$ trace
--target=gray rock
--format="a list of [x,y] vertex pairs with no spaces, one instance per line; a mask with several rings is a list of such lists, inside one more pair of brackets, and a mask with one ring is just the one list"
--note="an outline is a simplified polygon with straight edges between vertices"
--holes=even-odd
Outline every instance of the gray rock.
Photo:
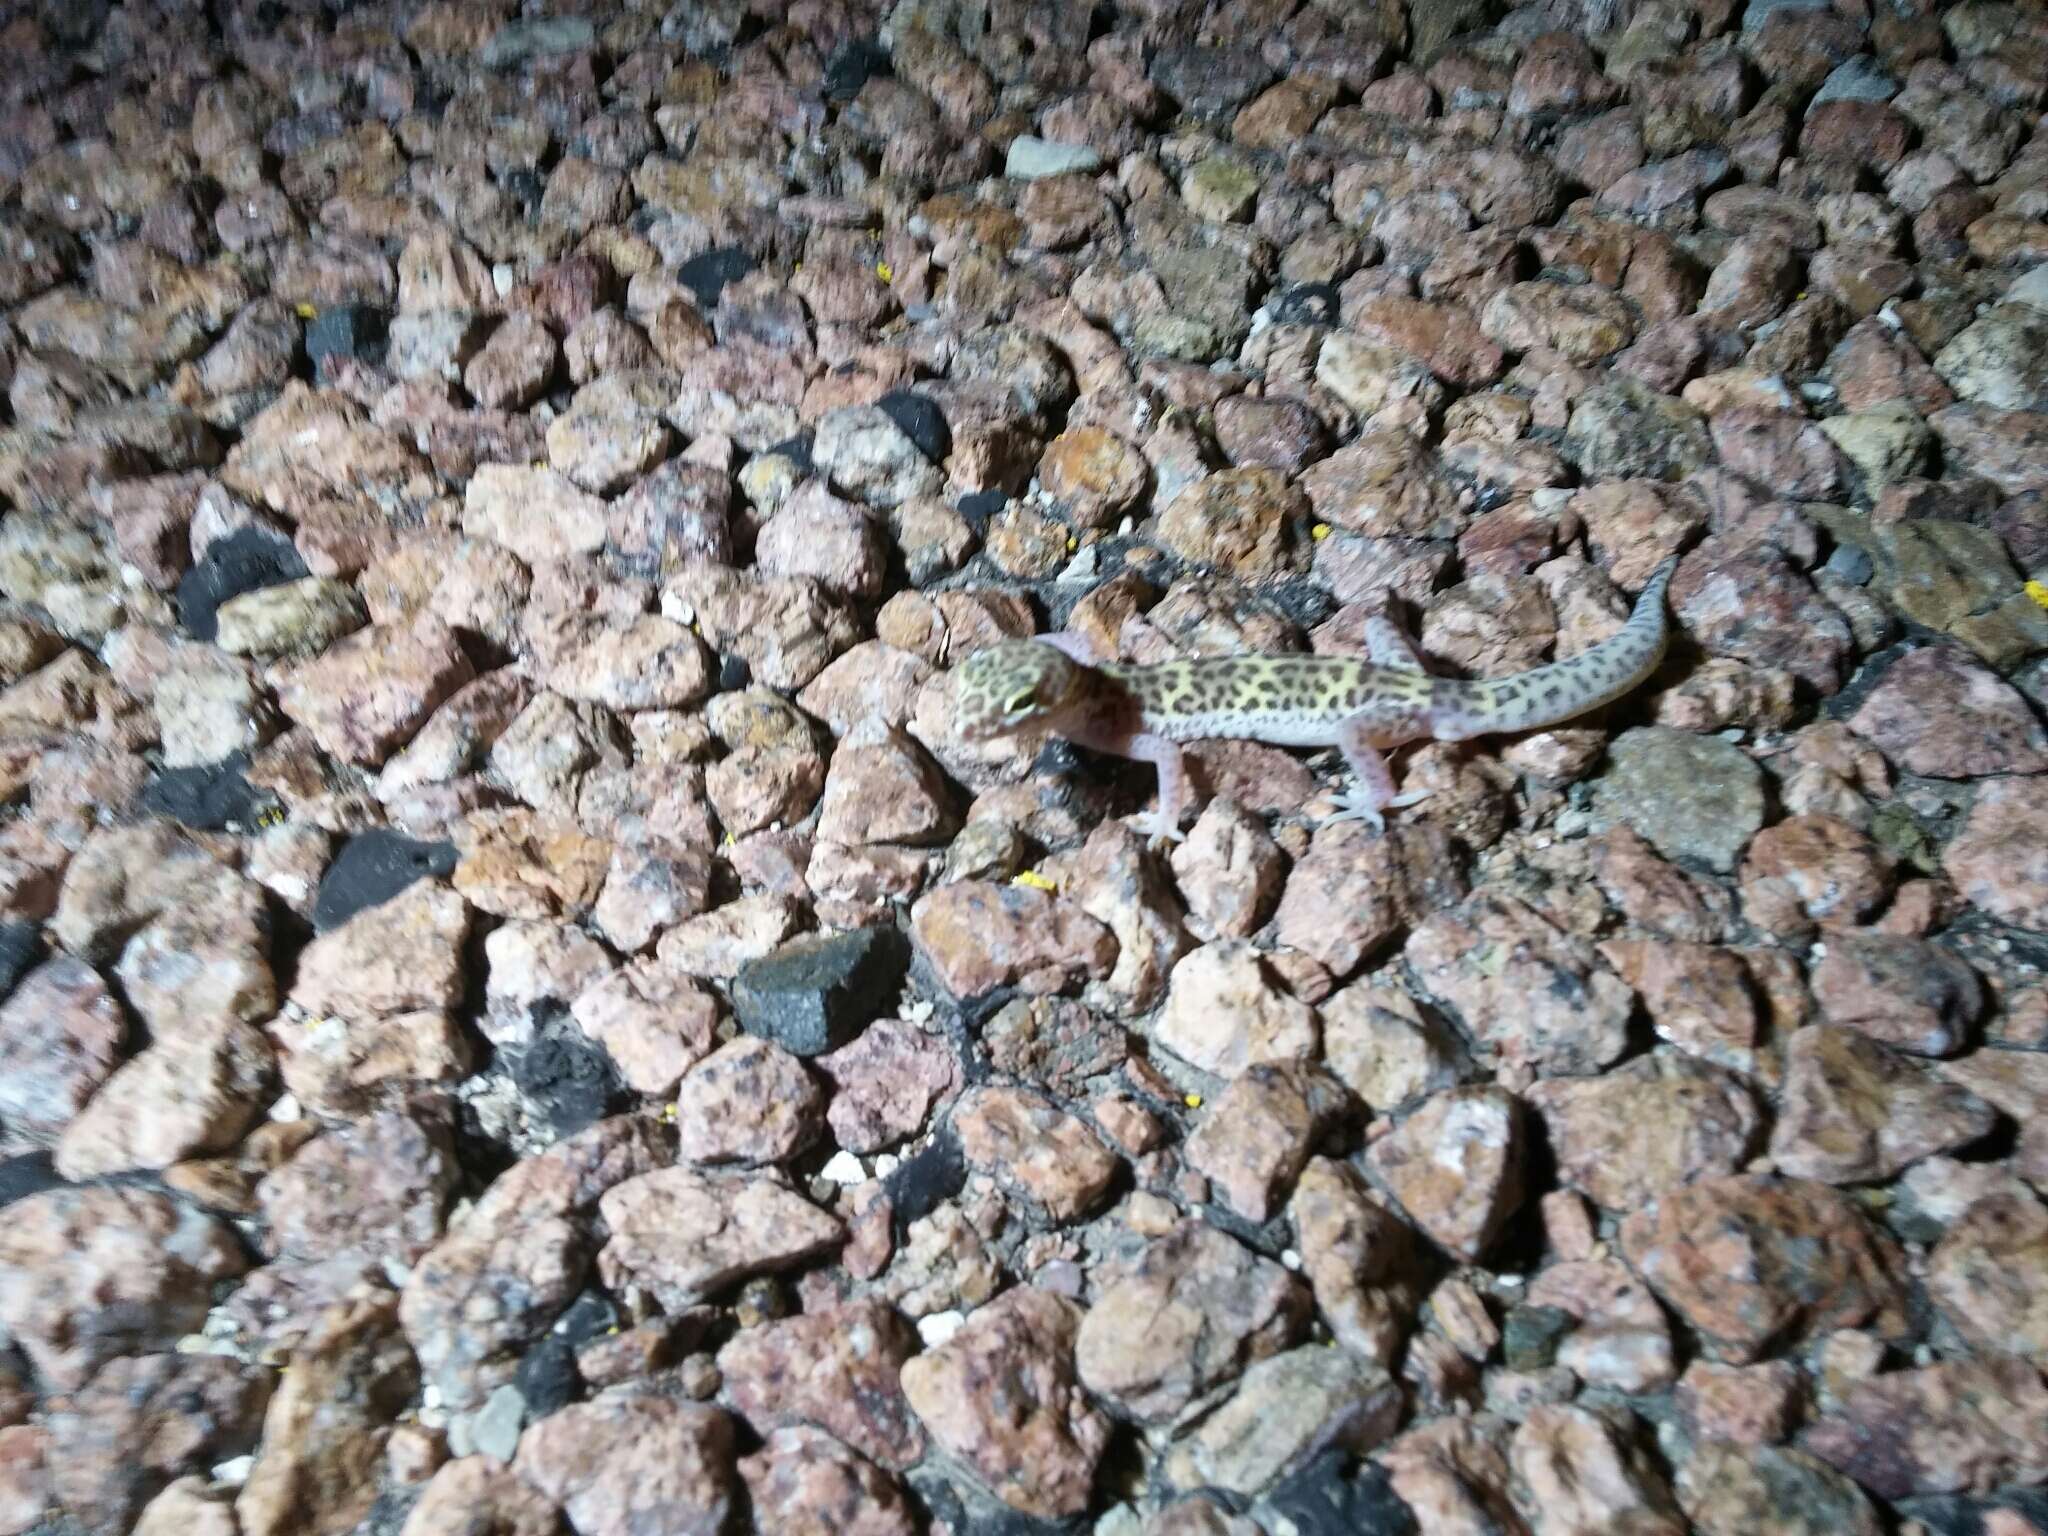
[[1055,142],[1028,135],[1021,135],[1010,143],[1004,173],[1013,180],[1034,180],[1075,172],[1094,172],[1102,166],[1102,156],[1090,146]]
[[1827,11],[1831,9],[1831,0],[1751,0],[1744,12],[1742,31],[1745,36],[1754,36],[1779,12],[1789,13]]
[[2006,410],[2048,411],[2048,312],[2024,303],[1994,305],[1935,354],[1935,368],[1961,398]]
[[1593,815],[1600,829],[1625,822],[1667,857],[1694,861],[1720,872],[1731,871],[1749,840],[1764,823],[1765,803],[1762,770],[1746,753],[1727,741],[1662,727],[1641,727],[1624,732],[1611,746],[1607,769],[1593,785]]
[[514,21],[500,28],[479,50],[478,59],[486,68],[498,69],[517,65],[542,56],[591,50],[596,40],[594,23],[586,16],[565,16]]
[[1811,105],[1816,106],[1835,100],[1888,101],[1900,91],[1900,85],[1869,55],[1856,55],[1835,68],[1828,76],[1814,97]]
[[1563,451],[1588,480],[1603,478],[1680,479],[1713,461],[1715,451],[1702,414],[1682,400],[1661,394],[1634,380],[1616,379],[1584,392],[1573,405]]
[[469,1424],[470,1439],[475,1449],[508,1463],[516,1451],[526,1412],[525,1400],[518,1387],[508,1383],[494,1389],[482,1409],[475,1414]]

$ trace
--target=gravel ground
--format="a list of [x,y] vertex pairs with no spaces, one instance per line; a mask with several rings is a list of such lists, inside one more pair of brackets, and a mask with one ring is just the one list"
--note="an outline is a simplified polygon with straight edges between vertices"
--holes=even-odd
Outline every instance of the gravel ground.
[[[428,0],[0,4],[0,1306],[0,1536],[1309,1536],[2048,1533],[2048,732],[2048,351],[2048,10],[2003,0],[957,0]],[[1059,744],[961,739],[949,669],[984,644],[1062,626],[1131,661],[1252,651],[1354,654],[1388,613],[1447,675],[1505,676],[1597,644],[1675,552],[1674,649],[1653,682],[1603,715],[1531,737],[1405,751],[1400,778],[1432,793],[1382,833],[1324,820],[1341,764],[1248,741],[1194,748],[1198,817],[1174,846],[1136,836],[1152,773]]]

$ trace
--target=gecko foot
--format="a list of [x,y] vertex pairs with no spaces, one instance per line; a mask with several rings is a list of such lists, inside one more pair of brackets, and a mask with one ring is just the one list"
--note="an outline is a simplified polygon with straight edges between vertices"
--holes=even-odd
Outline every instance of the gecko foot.
[[1167,821],[1161,812],[1154,810],[1139,814],[1130,820],[1129,825],[1140,837],[1148,840],[1156,838],[1175,844],[1185,841],[1185,835],[1176,824]]
[[1325,819],[1325,824],[1353,820],[1365,821],[1376,832],[1385,833],[1385,811],[1412,806],[1429,798],[1431,792],[1426,790],[1410,790],[1379,803],[1366,794],[1340,793],[1333,797],[1337,809]]

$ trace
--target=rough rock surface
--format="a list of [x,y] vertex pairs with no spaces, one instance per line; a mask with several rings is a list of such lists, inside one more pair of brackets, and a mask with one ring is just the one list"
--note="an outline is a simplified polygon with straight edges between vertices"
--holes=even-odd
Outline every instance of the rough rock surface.
[[[2048,1523],[2048,19],[2028,0],[715,0],[346,4],[98,0],[0,13],[0,1512],[0,1536],[600,1536],[1082,1531],[1106,1536],[1984,1531]],[[1185,743],[1180,836],[1152,837],[1159,769],[1100,749],[1126,723],[1113,701],[1076,732],[969,736],[956,670],[982,649],[1035,636],[1127,666],[1255,655],[1364,658],[1476,682],[1585,656],[1674,556],[1662,661],[1619,699],[1534,731],[1390,742],[1387,824],[1329,817],[1354,780],[1345,754],[1229,735]]]

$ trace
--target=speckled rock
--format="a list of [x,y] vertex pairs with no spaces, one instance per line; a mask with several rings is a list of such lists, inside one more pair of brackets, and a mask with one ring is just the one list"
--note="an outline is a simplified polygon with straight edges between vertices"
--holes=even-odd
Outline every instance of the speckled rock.
[[735,1409],[758,1430],[803,1424],[817,1425],[877,1464],[899,1470],[917,1462],[926,1442],[897,1381],[901,1366],[915,1351],[914,1335],[901,1315],[882,1302],[870,1300],[743,1330],[718,1352],[718,1366]]
[[1425,1100],[1405,1121],[1370,1147],[1366,1165],[1419,1229],[1455,1256],[1472,1262],[1484,1253],[1521,1201],[1522,1102],[1500,1089],[1483,1087],[1452,1090]]
[[519,1475],[559,1505],[574,1530],[598,1536],[713,1536],[728,1525],[739,1498],[732,1419],[722,1410],[624,1389],[566,1407],[527,1429],[520,1437],[514,1466]]
[[1699,1181],[1670,1192],[1623,1222],[1620,1245],[1631,1266],[1723,1359],[1744,1363],[1781,1340],[1819,1336],[1837,1328],[1867,1325],[1895,1331],[1901,1320],[1900,1258],[1892,1242],[1875,1231],[1848,1199],[1825,1186],[1805,1181],[1740,1175]]
[[1089,1503],[1096,1467],[1110,1436],[1110,1420],[1090,1403],[1075,1378],[1074,1349],[1083,1311],[1067,1299],[1024,1286],[973,1312],[960,1332],[941,1347],[906,1362],[902,1369],[903,1393],[936,1441],[962,1460],[1004,1504],[1030,1515],[1059,1516],[1077,1513]]
[[2005,1484],[2038,1482],[2048,1471],[2048,1390],[2035,1366],[2012,1356],[1999,1356],[1984,1360],[1957,1360],[1880,1375],[1852,1387],[1840,1404],[1810,1425],[1798,1438],[1801,1449],[1840,1469],[1877,1495],[1895,1499],[1909,1494],[1987,1489]]
[[1771,1160],[1784,1174],[1835,1183],[1860,1183],[1887,1179],[1924,1157],[1967,1145],[1990,1132],[1996,1118],[1990,1106],[1958,1085],[1941,1082],[1923,1065],[1878,1043],[1859,1029],[1817,1024],[1797,1031],[1786,1044],[1786,1070],[1781,1111],[1771,1137]]
[[708,1175],[676,1167],[641,1175],[607,1190],[598,1203],[612,1235],[598,1255],[598,1268],[610,1284],[639,1283],[673,1308],[688,1306],[737,1279],[798,1263],[837,1246],[845,1235],[839,1222],[769,1176]]
[[1125,1415],[1147,1424],[1170,1423],[1240,1374],[1251,1362],[1273,1355],[1293,1342],[1307,1322],[1310,1301],[1305,1287],[1280,1266],[1249,1251],[1211,1226],[1188,1220],[1148,1244],[1127,1273],[1104,1288],[1085,1315],[1073,1346],[1081,1383]]
[[1629,1212],[1665,1191],[1698,1178],[1736,1173],[1757,1140],[1761,1122],[1754,1098],[1736,1075],[1678,1053],[1642,1057],[1598,1079],[1553,1078],[1532,1086],[1526,1097],[1544,1124],[1563,1181],[1607,1209]]
[[966,1161],[1041,1209],[1056,1223],[1070,1222],[1090,1212],[1108,1190],[1119,1163],[1092,1128],[1040,1095],[1021,1089],[988,1087],[974,1089],[962,1097],[953,1121]]
[[6,1231],[0,1234],[0,1321],[47,1380],[60,1389],[78,1388],[106,1361],[120,1355],[167,1348],[205,1319],[213,1284],[244,1272],[249,1262],[227,1226],[159,1191],[115,1186],[52,1189],[12,1204]]

